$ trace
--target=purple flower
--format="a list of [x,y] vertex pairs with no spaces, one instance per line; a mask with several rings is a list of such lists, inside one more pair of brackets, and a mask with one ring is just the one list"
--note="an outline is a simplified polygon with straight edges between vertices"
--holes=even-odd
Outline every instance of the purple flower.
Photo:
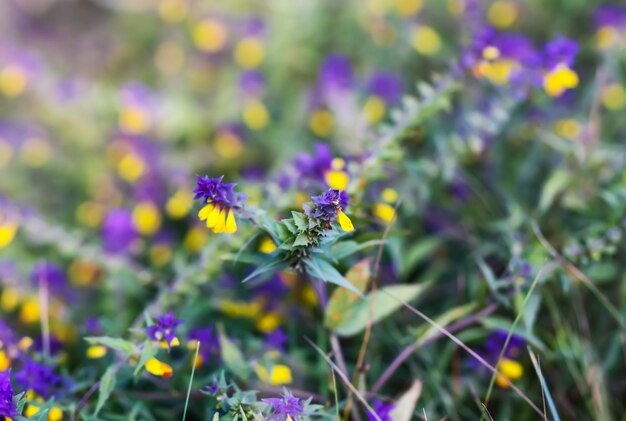
[[56,391],[67,390],[68,382],[65,378],[54,373],[54,367],[39,363],[27,358],[24,362],[20,371],[16,373],[15,378],[16,383],[24,390],[33,390],[38,396],[47,399],[55,395]]
[[104,250],[110,253],[120,254],[128,251],[130,247],[137,237],[137,233],[134,226],[131,213],[125,209],[117,209],[110,211],[106,216],[102,228],[102,235]]
[[215,178],[211,178],[207,176],[202,177],[198,175],[197,180],[197,185],[194,191],[194,199],[201,199],[208,204],[212,204],[221,208],[240,208],[245,199],[245,195],[234,192],[235,183],[223,183],[223,176]]
[[249,70],[243,71],[239,77],[239,86],[242,91],[246,94],[253,96],[259,96],[265,86],[266,81],[264,75],[260,71],[252,69],[253,70]]
[[272,349],[276,350],[280,352],[284,352],[285,344],[288,338],[287,336],[281,328],[277,328],[277,329],[270,333],[266,334],[265,339],[264,346],[268,349]]
[[200,355],[204,363],[212,357],[220,357],[220,345],[219,338],[216,333],[214,328],[211,326],[206,327],[195,328],[190,331],[188,335],[188,340],[195,340],[200,342]]
[[[491,334],[487,339],[485,343],[486,358],[485,359],[493,365],[497,363],[499,355],[502,351],[508,335],[508,332],[503,330],[498,330]],[[525,342],[523,338],[516,335],[512,335],[503,356],[508,359],[515,359],[522,353]]]
[[164,315],[157,316],[155,324],[147,327],[146,332],[151,339],[160,342],[165,340],[169,349],[176,338],[175,329],[178,326],[183,323],[183,320],[176,319],[173,312],[170,312]]
[[305,212],[310,218],[322,220],[329,223],[337,219],[338,210],[344,211],[347,207],[349,202],[349,196],[345,191],[341,191],[334,189],[330,189],[321,195],[312,197],[313,202],[306,207],[305,208]]
[[348,58],[339,54],[330,54],[324,61],[321,66],[319,78],[320,87],[323,92],[329,94],[350,90],[354,84],[354,76],[351,64]]
[[10,382],[10,371],[6,371],[4,372],[0,372],[0,417],[7,417],[11,418],[19,415],[17,412],[15,404],[13,402],[13,391],[12,386]]
[[605,4],[599,6],[594,15],[594,22],[598,28],[607,27],[619,28],[626,27],[626,6],[614,4]]
[[374,95],[384,100],[388,104],[395,104],[401,97],[403,89],[402,88],[402,82],[396,74],[389,72],[380,71],[374,73],[368,81],[368,90],[372,96]]
[[[372,405],[376,415],[383,421],[394,421],[390,414],[390,412],[394,410],[396,406],[393,404],[386,404],[383,402],[376,399],[372,399]],[[373,421],[376,419],[372,413],[368,411],[367,417],[369,421]]]
[[40,281],[46,282],[52,291],[58,291],[58,289],[63,288],[67,283],[67,278],[63,270],[57,265],[51,262],[43,260],[36,263],[32,268],[30,278],[35,285],[39,285]]
[[295,421],[300,417],[304,415],[304,409],[302,404],[299,399],[295,397],[289,392],[285,391],[281,398],[270,398],[262,399],[262,401],[270,406],[271,411],[267,420],[283,421],[290,417]]
[[579,48],[578,43],[561,35],[555,39],[547,43],[545,49],[545,55],[546,67],[549,71],[560,64],[564,65],[568,67],[572,67]]

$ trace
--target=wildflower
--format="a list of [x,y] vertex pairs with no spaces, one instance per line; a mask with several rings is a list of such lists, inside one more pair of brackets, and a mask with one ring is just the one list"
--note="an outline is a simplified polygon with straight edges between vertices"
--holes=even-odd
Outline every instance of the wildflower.
[[626,7],[622,5],[612,4],[605,4],[598,7],[594,15],[594,21],[596,25],[596,36],[598,47],[604,50],[614,47],[625,40],[624,29],[626,29]]
[[0,209],[0,249],[1,249],[9,245],[13,240],[17,232],[19,225],[19,221],[17,217],[12,215],[5,211]]
[[67,283],[67,278],[65,272],[57,265],[51,262],[43,260],[36,263],[32,268],[30,276],[31,282],[35,285],[39,285],[40,282],[45,282],[53,293],[64,287]]
[[235,60],[237,64],[243,68],[248,69],[256,68],[263,62],[265,55],[265,48],[261,39],[254,36],[250,36],[244,38],[238,42],[235,48]]
[[277,249],[277,247],[273,240],[269,237],[264,237],[261,241],[259,245],[259,251],[266,254],[269,254],[273,252]]
[[137,135],[145,133],[151,128],[153,119],[152,110],[154,101],[150,92],[143,86],[137,84],[133,84],[124,88],[122,92],[122,102],[118,124],[121,131],[133,135]]
[[156,317],[156,323],[146,328],[146,332],[151,339],[160,342],[165,342],[169,350],[172,345],[176,347],[179,343],[175,333],[175,328],[184,322],[183,321],[176,319],[173,312],[169,312],[167,314]]
[[276,350],[280,352],[283,352],[288,338],[284,331],[280,328],[278,328],[273,331],[269,333],[267,333],[265,337],[264,346],[268,349],[272,350]]
[[578,51],[578,47],[577,43],[562,36],[546,44],[546,66],[547,70],[543,80],[543,86],[547,94],[553,97],[561,96],[566,90],[576,88],[579,82],[578,74],[572,68],[574,60]]
[[430,56],[436,54],[441,48],[442,42],[439,33],[434,29],[428,26],[421,26],[413,32],[411,40],[414,49],[419,53],[426,56]]
[[237,229],[234,213],[234,209],[240,209],[245,198],[245,195],[233,191],[235,183],[222,183],[223,176],[216,178],[202,177],[198,176],[196,189],[194,191],[195,195],[194,199],[202,199],[206,204],[199,212],[198,217],[202,220],[206,220],[206,225],[213,230],[214,233],[234,233]]
[[147,201],[139,203],[134,207],[132,215],[134,227],[140,234],[148,236],[155,234],[161,226],[161,216],[159,210],[156,205]]
[[292,383],[293,379],[291,370],[288,366],[281,364],[276,364],[271,367],[269,373],[264,366],[258,365],[255,368],[256,373],[259,378],[262,382],[267,383],[274,386],[278,386]]
[[332,95],[350,90],[354,84],[354,76],[351,64],[348,58],[342,55],[333,53],[326,57],[321,67],[319,77],[319,83],[322,93],[328,95]]
[[128,211],[124,209],[114,209],[107,214],[104,220],[102,228],[102,238],[105,251],[116,254],[125,252],[129,250],[132,244],[137,239],[137,232],[134,226],[132,214]]
[[402,84],[398,77],[394,74],[389,72],[377,72],[373,74],[368,82],[368,90],[370,95],[366,100],[363,110],[364,117],[372,124],[376,123],[382,119],[386,112],[388,106],[397,103],[402,94]]
[[337,219],[343,231],[349,232],[353,231],[354,227],[349,217],[343,211],[348,207],[349,198],[346,192],[335,189],[330,189],[321,195],[312,197],[313,201],[313,206],[306,206],[305,211],[308,217],[322,221],[329,224]]
[[239,77],[238,84],[242,92],[253,97],[258,97],[263,90],[266,84],[266,79],[263,73],[257,70],[251,69],[242,72]]
[[13,401],[13,391],[12,386],[10,382],[10,371],[4,371],[0,373],[0,417],[5,417],[10,418],[18,416],[17,409]]
[[201,343],[198,359],[198,365],[201,365],[211,358],[219,358],[220,354],[220,345],[219,338],[213,327],[209,326],[207,327],[195,328],[190,331],[188,335],[188,348],[195,351],[197,342]]
[[173,370],[171,366],[153,357],[148,360],[145,365],[145,368],[149,373],[159,377],[170,378],[173,374]]
[[215,53],[221,50],[226,44],[228,37],[228,29],[226,25],[218,20],[212,19],[207,19],[198,23],[193,29],[193,40],[197,48],[208,53]]
[[63,377],[54,373],[54,367],[39,363],[27,358],[24,361],[20,371],[15,374],[15,380],[22,390],[32,390],[35,395],[47,399],[55,395],[56,391],[67,390],[68,380]]
[[301,401],[286,390],[285,391],[280,398],[266,398],[261,400],[268,405],[271,409],[268,420],[282,421],[291,419],[295,421],[304,416],[304,408]]
[[[376,415],[383,421],[393,421],[393,417],[389,413],[394,410],[396,406],[393,404],[386,404],[383,402],[373,398],[372,402],[372,406],[374,410]],[[367,415],[369,421],[373,421],[376,419],[372,413],[369,410]]]
[[87,348],[86,353],[87,358],[92,359],[99,359],[103,357],[107,354],[107,349],[105,346],[101,345],[92,345]]
[[520,355],[524,345],[524,340],[520,337],[515,335],[511,336],[507,347],[503,355],[502,359],[498,360],[508,335],[507,331],[497,331],[490,335],[485,344],[485,358],[488,362],[496,367],[501,374],[496,377],[496,382],[499,386],[504,388],[508,387],[507,381],[512,382],[522,377],[523,373],[523,367],[516,359]]

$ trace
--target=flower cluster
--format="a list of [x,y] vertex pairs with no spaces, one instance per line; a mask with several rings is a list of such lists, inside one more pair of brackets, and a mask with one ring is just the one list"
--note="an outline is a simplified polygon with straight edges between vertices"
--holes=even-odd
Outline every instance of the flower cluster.
[[245,199],[245,195],[234,192],[235,183],[223,183],[223,176],[215,178],[197,176],[197,185],[194,191],[195,199],[202,199],[206,205],[200,210],[198,215],[201,220],[206,221],[207,227],[212,229],[214,233],[236,233],[237,227],[233,209],[240,209]]
[[156,318],[155,324],[147,327],[146,332],[151,339],[160,342],[164,342],[169,350],[171,346],[178,346],[180,343],[175,334],[175,328],[183,323],[185,321],[176,319],[173,312],[168,313],[157,317]]
[[321,195],[311,197],[314,202],[305,205],[305,214],[310,218],[324,222],[328,225],[337,219],[343,231],[349,232],[353,231],[354,227],[351,220],[344,212],[349,203],[349,197],[346,192],[335,189],[330,189]]
[[0,372],[0,417],[10,418],[14,417],[18,415],[16,409],[15,405],[13,402],[13,391],[12,386],[10,382],[10,371]]
[[295,421],[304,415],[304,408],[299,399],[294,396],[289,392],[285,391],[280,398],[268,398],[261,400],[265,403],[270,406],[271,410],[268,420],[281,421],[290,420],[290,419]]

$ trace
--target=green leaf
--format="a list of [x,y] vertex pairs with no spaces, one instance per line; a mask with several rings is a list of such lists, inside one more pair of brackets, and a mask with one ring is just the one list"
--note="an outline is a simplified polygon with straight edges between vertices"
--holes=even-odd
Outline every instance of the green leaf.
[[152,342],[153,341],[147,340],[145,342],[141,352],[140,358],[138,362],[134,371],[134,375],[136,376],[144,366],[148,360],[156,355],[157,351]]
[[[350,290],[343,288],[336,288],[333,292],[328,302],[325,313],[325,325],[329,328],[334,329],[341,325],[350,314],[350,309],[355,303],[359,301],[360,296]],[[362,293],[366,291],[371,275],[369,258],[359,262],[349,270],[345,278]]]
[[423,261],[432,254],[432,252],[440,246],[442,241],[438,238],[427,238],[417,242],[407,251],[401,269],[402,274],[406,274],[418,264]]
[[[453,308],[445,312],[441,315],[435,318],[433,318],[436,323],[443,327],[447,326],[453,322],[469,314],[475,309],[476,305],[475,303],[471,303]],[[425,329],[420,329],[420,330],[417,336],[417,345],[420,346],[441,331],[429,324]]]
[[539,208],[542,212],[547,210],[551,205],[558,194],[564,190],[570,182],[572,178],[570,173],[561,169],[559,169],[554,171],[548,180],[544,185],[539,203]]
[[293,211],[292,210],[293,221],[297,227],[299,231],[307,231],[308,229],[308,219],[305,214],[299,212]]
[[87,337],[83,338],[89,343],[93,345],[94,344],[98,344],[103,345],[109,348],[122,352],[130,357],[134,353],[136,346],[132,342],[124,340],[120,338],[116,338],[105,336],[101,337]]
[[307,246],[309,243],[309,239],[307,234],[305,233],[299,233],[293,244],[294,247],[303,246]]
[[245,359],[239,348],[230,341],[221,328],[219,330],[219,339],[222,359],[226,367],[234,374],[241,379],[244,380],[248,377],[249,371],[249,364]]
[[293,219],[284,219],[281,221],[283,226],[289,230],[292,234],[297,235],[299,232],[298,228],[295,223]]
[[113,367],[109,367],[101,379],[100,383],[98,399],[94,415],[96,417],[110,396],[115,387],[116,381],[116,369]]
[[258,267],[243,280],[242,283],[247,282],[269,271],[274,270],[281,270],[287,267],[288,265],[287,261],[283,260],[270,260],[270,261]]
[[332,247],[332,255],[335,259],[340,260],[353,254],[366,248],[381,245],[386,242],[383,240],[373,240],[362,243],[358,243],[354,241],[343,241],[339,243]]
[[415,418],[413,416],[417,402],[422,392],[423,386],[422,382],[419,380],[415,380],[412,385],[395,403],[395,408],[390,413],[391,418],[395,421],[409,421]]
[[398,285],[382,288],[369,294],[364,298],[356,303],[352,309],[350,315],[335,331],[342,336],[353,336],[364,330],[367,326],[369,321],[374,324],[386,318],[402,307],[404,303],[414,300],[430,286],[430,282],[416,285]]
[[311,258],[303,260],[307,268],[307,272],[313,277],[320,279],[326,282],[332,283],[350,290],[362,297],[362,293],[355,287],[344,277],[328,262],[320,258],[311,257]]

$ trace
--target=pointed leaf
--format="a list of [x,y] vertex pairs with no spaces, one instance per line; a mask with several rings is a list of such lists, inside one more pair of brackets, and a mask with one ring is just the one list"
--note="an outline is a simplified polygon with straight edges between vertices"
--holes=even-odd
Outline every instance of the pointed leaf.
[[413,419],[413,415],[415,410],[416,404],[422,392],[423,386],[422,382],[419,380],[415,380],[410,388],[396,401],[394,409],[390,413],[391,419],[394,421],[409,421]]
[[[333,292],[329,300],[325,313],[325,325],[330,328],[333,329],[342,324],[346,319],[350,317],[351,309],[354,304],[359,301],[360,296],[353,292],[344,288],[336,288]],[[367,288],[371,274],[370,267],[370,261],[367,259],[359,262],[349,270],[345,278],[363,294]]]
[[303,260],[307,268],[307,272],[313,277],[320,279],[326,282],[332,283],[350,290],[362,297],[362,293],[355,287],[344,277],[328,262],[320,258],[311,257],[311,258]]

